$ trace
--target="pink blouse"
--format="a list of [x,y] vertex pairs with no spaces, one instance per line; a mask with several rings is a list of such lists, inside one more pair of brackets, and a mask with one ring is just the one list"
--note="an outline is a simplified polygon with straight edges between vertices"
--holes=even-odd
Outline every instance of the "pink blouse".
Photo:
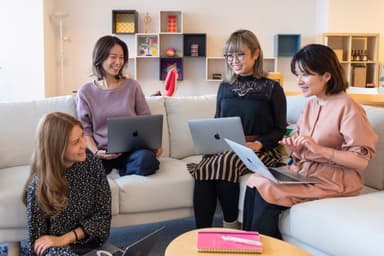
[[[370,160],[374,155],[377,136],[370,125],[363,108],[344,92],[331,97],[326,104],[319,105],[317,98],[310,99],[307,104],[297,123],[297,135],[311,136],[318,144],[340,150],[353,152],[362,158]],[[260,176],[257,182],[257,189],[265,200],[270,203],[289,207],[297,203],[328,197],[348,196],[360,194],[359,193],[363,185],[363,176],[361,170],[354,169],[345,167],[330,161],[327,159],[304,148],[299,152],[295,152],[296,158],[291,170],[299,173],[305,176],[315,177],[321,181],[315,184],[297,184],[293,185],[281,184],[276,184],[269,180]]]

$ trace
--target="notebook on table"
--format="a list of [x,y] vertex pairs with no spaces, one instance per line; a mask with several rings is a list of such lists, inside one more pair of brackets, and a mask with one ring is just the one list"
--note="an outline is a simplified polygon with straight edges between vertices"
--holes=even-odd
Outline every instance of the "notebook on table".
[[130,152],[139,149],[156,149],[161,147],[162,139],[163,115],[139,115],[141,116],[118,117],[107,118],[108,136],[108,140],[107,153],[119,153]]
[[159,239],[160,235],[164,228],[162,227],[155,230],[144,237],[128,246],[124,249],[121,249],[111,244],[105,243],[101,248],[97,250],[92,250],[83,256],[147,256],[152,249],[154,245]]
[[200,252],[211,252],[234,253],[238,252],[251,253],[262,253],[262,244],[260,240],[260,236],[258,232],[248,231],[203,231],[198,231],[197,240],[197,250]]
[[250,170],[259,174],[262,176],[267,178],[276,183],[283,184],[301,184],[316,183],[319,181],[313,178],[305,177],[296,173],[287,171],[282,168],[268,168],[255,153],[253,150],[248,147],[244,146],[233,141],[229,139],[225,138],[225,141],[238,156],[246,166]]
[[246,142],[242,125],[240,117],[226,117],[224,118],[217,118],[199,119],[189,120],[188,124],[192,138],[195,148],[196,154],[214,154],[229,151],[230,147],[226,143],[223,138],[228,138],[240,144],[245,145]]

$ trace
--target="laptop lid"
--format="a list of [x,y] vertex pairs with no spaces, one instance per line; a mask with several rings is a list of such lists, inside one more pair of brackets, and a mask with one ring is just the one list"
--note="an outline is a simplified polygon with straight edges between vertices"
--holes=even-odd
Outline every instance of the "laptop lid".
[[108,135],[108,140],[107,153],[119,153],[128,152],[139,149],[156,149],[161,147],[162,139],[163,115],[145,115],[125,117],[113,117],[107,119]]
[[123,253],[122,256],[147,256],[149,253],[153,248],[156,242],[159,240],[161,232],[164,230],[164,227],[160,227],[139,240],[135,242],[127,247],[126,248]]
[[161,233],[164,229],[164,225],[140,239],[128,246],[124,249],[121,249],[109,243],[105,243],[102,247],[91,251],[82,256],[147,256],[152,249],[159,238]]
[[226,138],[225,137],[225,141],[238,156],[246,166],[250,170],[259,174],[262,176],[267,178],[276,183],[285,184],[294,184],[317,183],[318,181],[314,179],[301,176],[297,174],[284,172],[284,171],[279,169],[273,168],[268,168],[260,159],[253,150],[248,147],[239,144]]
[[188,124],[192,138],[195,148],[195,152],[198,154],[212,154],[224,152],[230,150],[230,147],[225,143],[224,138],[228,138],[240,144],[245,145],[245,138],[241,121],[240,117],[226,117],[224,118],[217,118],[199,119],[189,120]]

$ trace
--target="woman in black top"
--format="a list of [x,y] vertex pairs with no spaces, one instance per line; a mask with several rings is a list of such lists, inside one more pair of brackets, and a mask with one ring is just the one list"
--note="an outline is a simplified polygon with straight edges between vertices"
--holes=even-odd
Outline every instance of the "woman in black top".
[[40,122],[36,137],[36,141],[32,159],[31,172],[28,180],[25,184],[23,201],[27,208],[28,248],[28,255],[76,255],[84,253],[100,246],[108,239],[111,221],[111,193],[104,170],[100,161],[88,150],[81,123],[73,117],[64,113],[57,112],[46,115]]
[[[286,100],[283,90],[278,82],[266,78],[266,74],[263,70],[263,54],[257,38],[250,30],[239,30],[231,34],[225,45],[224,50],[226,74],[224,81],[220,85],[218,91],[215,118],[239,116],[241,119],[248,146],[258,155],[267,166],[277,165],[281,161],[281,156],[277,150],[278,142],[284,135],[286,123]],[[194,196],[194,207],[196,228],[211,227],[217,200],[219,200],[223,212],[224,222],[224,227],[234,228],[239,227],[237,220],[238,214],[239,184],[239,176],[249,171],[234,152],[224,152],[219,154],[205,155],[199,164],[187,164],[188,169],[195,179]]]

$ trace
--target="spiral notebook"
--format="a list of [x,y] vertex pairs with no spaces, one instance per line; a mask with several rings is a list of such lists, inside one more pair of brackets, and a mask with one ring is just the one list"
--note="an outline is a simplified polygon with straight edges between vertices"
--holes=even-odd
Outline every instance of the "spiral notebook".
[[260,235],[258,232],[248,231],[199,231],[197,238],[197,248],[199,252],[220,252],[237,253],[235,252],[244,253],[262,253],[262,244],[260,240]]

